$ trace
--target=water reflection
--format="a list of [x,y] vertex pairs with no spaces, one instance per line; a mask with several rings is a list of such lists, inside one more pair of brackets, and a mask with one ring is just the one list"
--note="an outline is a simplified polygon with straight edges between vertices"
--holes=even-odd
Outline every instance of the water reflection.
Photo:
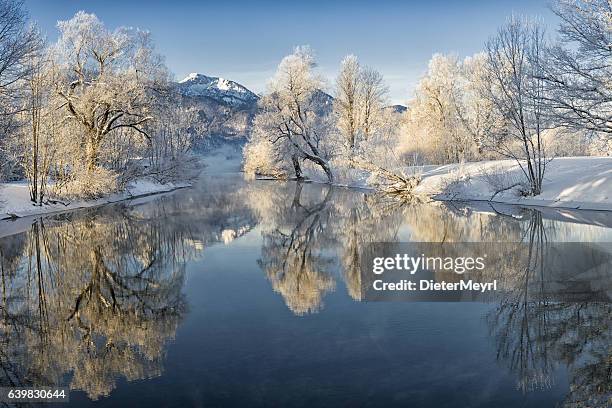
[[[570,386],[565,403],[569,406],[606,404],[611,394],[612,353],[611,314],[612,275],[601,248],[587,244],[575,254],[546,254],[548,241],[611,241],[612,218],[597,214],[590,223],[584,213],[559,212],[549,213],[504,206],[474,206],[416,202],[405,206],[362,192],[304,183],[242,182],[220,178],[203,180],[197,188],[135,205],[120,205],[39,220],[29,230],[0,240],[1,301],[0,306],[0,385],[68,384],[95,400],[112,392],[121,377],[129,381],[162,376],[166,349],[189,310],[184,293],[187,266],[201,259],[210,245],[225,245],[246,235],[258,247],[259,257],[251,272],[264,274],[272,290],[293,314],[302,316],[324,311],[326,298],[341,291],[355,301],[362,301],[361,262],[366,244],[374,242],[427,241],[433,242],[494,241],[525,243],[531,248],[528,259],[517,259],[512,244],[498,259],[497,279],[501,280],[505,294],[485,317],[499,364],[509,369],[517,380],[517,387],[525,392],[553,386],[554,372],[563,366],[569,374]],[[551,261],[571,264],[576,273],[571,276],[554,276]]]
[[292,201],[286,200],[281,196],[272,197],[276,211],[272,218],[278,223],[273,228],[263,233],[262,254],[259,264],[270,281],[274,290],[282,295],[288,307],[298,315],[316,311],[320,308],[323,294],[334,289],[334,280],[328,272],[332,262],[332,255],[323,253],[326,245],[324,232],[332,216],[331,202],[332,188],[327,188],[323,196],[305,200],[302,196],[302,183],[296,183]]
[[550,243],[542,214],[534,212],[529,220],[526,237],[529,250],[524,262],[515,264],[513,279],[507,281],[510,286],[496,308],[487,316],[491,334],[496,344],[498,360],[507,365],[517,378],[517,387],[524,392],[550,388],[553,384],[553,372],[560,364],[568,367],[569,383],[569,392],[564,402],[564,406],[609,406],[612,401],[612,307],[610,300],[612,279],[610,275],[611,254],[587,243],[561,247],[571,249],[570,253],[557,253],[557,247]]
[[[49,225],[42,220],[34,224],[29,231],[16,239],[2,241],[2,332],[3,353],[0,359],[4,374],[1,384],[20,386],[40,384],[61,384],[64,375],[72,373],[70,388],[84,390],[93,399],[109,394],[119,376],[131,380],[150,378],[161,374],[165,343],[172,339],[186,309],[186,303],[181,291],[185,276],[184,261],[191,251],[187,248],[181,231],[170,230],[154,219],[137,218],[127,209],[116,208],[111,214],[102,211],[88,215],[70,216],[65,220]],[[23,253],[21,260],[17,260],[15,253]]]
[[[253,202],[267,226],[263,231],[260,265],[270,279],[273,289],[282,295],[289,309],[299,316],[320,310],[325,293],[334,289],[334,281],[328,273],[337,263],[349,295],[356,300],[361,300],[360,262],[366,242],[393,242],[400,239],[434,242],[486,241],[510,241],[507,250],[497,254],[495,275],[488,278],[501,280],[505,295],[487,318],[500,362],[507,365],[517,377],[517,387],[525,392],[552,387],[552,373],[560,364],[569,368],[570,390],[565,403],[569,406],[608,406],[612,393],[612,338],[610,297],[612,286],[610,254],[590,244],[574,245],[571,253],[547,253],[551,241],[572,241],[576,235],[589,239],[605,239],[607,231],[587,225],[574,225],[574,230],[554,220],[546,219],[537,211],[510,207],[475,211],[469,207],[415,203],[406,207],[384,205],[365,194],[325,188],[306,188],[297,183],[291,200],[288,186],[265,193],[274,202],[263,210],[259,198]],[[527,259],[521,259],[516,248],[523,243],[528,246]],[[437,275],[440,280],[452,281],[453,277]],[[571,275],[559,276],[563,271],[571,271]]]
[[258,193],[250,194],[248,202],[262,223],[262,240],[260,266],[268,277],[274,290],[282,295],[288,307],[297,315],[320,311],[325,293],[335,290],[335,280],[331,275],[333,271],[340,269],[349,295],[356,300],[361,300],[361,251],[367,242],[397,241],[402,212],[399,206],[390,208],[366,194],[347,190],[299,183],[281,186],[270,184],[263,190],[257,185]]

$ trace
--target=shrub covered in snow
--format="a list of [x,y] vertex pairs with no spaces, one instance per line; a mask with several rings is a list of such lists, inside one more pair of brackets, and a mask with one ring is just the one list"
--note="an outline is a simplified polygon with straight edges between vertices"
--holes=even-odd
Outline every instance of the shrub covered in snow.
[[76,169],[71,173],[71,177],[62,183],[56,184],[52,190],[52,195],[57,198],[78,199],[96,199],[113,193],[117,191],[119,187],[118,175],[116,172],[100,167],[96,167],[92,172],[85,167]]
[[492,194],[491,199],[495,198],[498,194],[509,191],[513,192],[518,196],[529,196],[529,185],[526,179],[521,173],[508,171],[508,169],[500,166],[496,166],[488,169],[482,169],[482,175]]
[[258,133],[254,133],[253,137],[247,143],[243,150],[243,169],[247,178],[253,178],[259,175],[264,176],[268,176],[276,178],[286,178],[288,169],[284,161],[279,161],[274,147],[270,141],[265,138],[258,137]]

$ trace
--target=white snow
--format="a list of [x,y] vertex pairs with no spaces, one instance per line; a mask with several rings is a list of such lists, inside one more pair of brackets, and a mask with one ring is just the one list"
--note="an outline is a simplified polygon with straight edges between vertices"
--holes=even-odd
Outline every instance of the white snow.
[[[48,214],[68,211],[76,209],[93,207],[148,195],[171,191],[180,188],[189,186],[191,184],[183,183],[176,183],[161,184],[148,180],[140,180],[131,183],[124,192],[114,194],[110,196],[93,200],[77,200],[63,203],[49,204],[38,206],[32,204],[29,197],[29,193],[27,183],[23,182],[5,183],[0,185],[0,236],[10,235],[10,231],[16,228],[17,224],[22,223],[21,218],[37,215]],[[11,221],[12,215],[22,217],[16,221]]]
[[245,87],[238,83],[224,78],[216,77],[211,77],[197,73],[191,73],[179,82],[181,91],[184,95],[194,97],[208,97],[218,100],[222,100],[231,105],[240,106],[253,103],[257,101],[258,97]]
[[183,80],[179,81],[179,83],[183,83],[197,79],[200,74],[196,73],[191,73],[187,75]]
[[485,200],[495,202],[524,205],[599,210],[612,210],[612,157],[568,157],[564,158],[556,158],[548,164],[541,194],[533,197],[520,197],[515,188],[501,193],[492,198],[494,191],[487,181],[485,174],[502,172],[510,178],[518,179],[522,174],[518,164],[512,160],[505,160],[434,166],[424,166],[416,171],[422,171],[422,183],[415,189],[415,193],[428,195],[441,200]]
[[[601,210],[612,211],[612,157],[590,157],[570,157],[556,158],[548,163],[543,184],[543,191],[540,195],[531,197],[520,197],[516,188],[494,195],[494,191],[487,179],[486,174],[501,173],[510,179],[517,180],[524,177],[517,162],[513,160],[500,160],[441,165],[430,165],[410,167],[402,169],[404,174],[419,174],[422,179],[419,185],[413,192],[417,195],[429,196],[434,199],[444,201],[485,201],[493,203],[585,210]],[[373,186],[368,183],[370,172],[353,169],[348,176],[341,177],[333,185],[341,187],[374,190]],[[327,182],[321,174],[307,172],[308,177],[315,182],[326,184]]]
[[226,80],[222,78],[218,78],[217,83],[217,88],[221,90],[229,90],[230,88],[230,83]]

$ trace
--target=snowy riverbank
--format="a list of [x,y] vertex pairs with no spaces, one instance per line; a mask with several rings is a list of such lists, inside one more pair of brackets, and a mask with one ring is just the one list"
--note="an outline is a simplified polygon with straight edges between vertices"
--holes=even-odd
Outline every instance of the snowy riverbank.
[[[612,157],[565,157],[553,159],[547,166],[542,194],[534,197],[521,197],[517,187],[495,193],[502,186],[509,186],[525,178],[515,160],[500,160],[441,165],[431,165],[411,167],[403,169],[405,175],[420,175],[422,181],[414,190],[415,195],[420,195],[443,201],[483,201],[506,204],[586,210],[603,210],[612,211]],[[341,177],[333,184],[339,187],[373,190],[369,172],[354,169],[350,176]],[[317,175],[311,176],[311,181],[325,183],[323,176]]]
[[532,197],[520,197],[516,187],[495,195],[495,188],[491,183],[492,178],[500,185],[510,185],[521,177],[521,171],[516,161],[506,160],[435,166],[426,166],[417,170],[422,175],[422,180],[414,193],[427,195],[438,200],[481,200],[502,203],[522,205],[595,210],[612,210],[612,157],[569,157],[565,158],[557,158],[548,164],[546,171],[542,194]]
[[[24,229],[20,225],[29,225],[33,216],[59,213],[86,208],[90,208],[151,195],[170,192],[174,190],[191,186],[191,182],[162,184],[149,180],[139,180],[130,184],[125,191],[95,200],[62,200],[54,204],[46,204],[42,206],[33,206],[30,200],[27,182],[0,183],[0,236],[9,235],[15,231]],[[240,171],[241,157],[241,150],[234,146],[221,146],[200,158],[204,167],[203,174],[236,173]]]
[[93,200],[78,200],[59,202],[52,204],[45,204],[41,206],[32,205],[29,196],[28,186],[26,182],[5,183],[0,185],[0,230],[4,230],[7,225],[3,220],[28,217],[37,215],[57,213],[78,209],[94,207],[102,205],[160,193],[167,192],[190,186],[190,183],[172,183],[162,184],[147,180],[139,180],[128,185],[125,191],[102,198]]

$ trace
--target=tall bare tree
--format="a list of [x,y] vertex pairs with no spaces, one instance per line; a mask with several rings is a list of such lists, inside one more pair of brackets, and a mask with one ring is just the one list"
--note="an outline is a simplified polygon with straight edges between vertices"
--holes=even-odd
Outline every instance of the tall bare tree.
[[36,30],[28,26],[28,16],[23,5],[23,1],[15,0],[0,0],[0,178],[14,172],[19,163],[20,152],[15,152],[8,139],[18,128],[18,122],[16,115],[22,108],[22,102],[21,81],[28,76],[28,56],[40,48],[41,42]]
[[559,43],[549,49],[548,58],[542,66],[541,75],[549,92],[545,99],[551,108],[556,120],[562,125],[575,129],[585,129],[606,134],[609,139],[612,135],[612,0],[558,0],[553,10],[561,21],[559,29],[560,39]]
[[547,125],[544,105],[545,91],[541,71],[544,48],[544,32],[538,24],[513,15],[508,21],[486,45],[487,61],[487,85],[485,92],[502,119],[502,125],[492,132],[492,146],[501,154],[516,160],[528,182],[528,190],[525,194],[536,195],[541,193],[545,170],[548,161],[541,136]]

